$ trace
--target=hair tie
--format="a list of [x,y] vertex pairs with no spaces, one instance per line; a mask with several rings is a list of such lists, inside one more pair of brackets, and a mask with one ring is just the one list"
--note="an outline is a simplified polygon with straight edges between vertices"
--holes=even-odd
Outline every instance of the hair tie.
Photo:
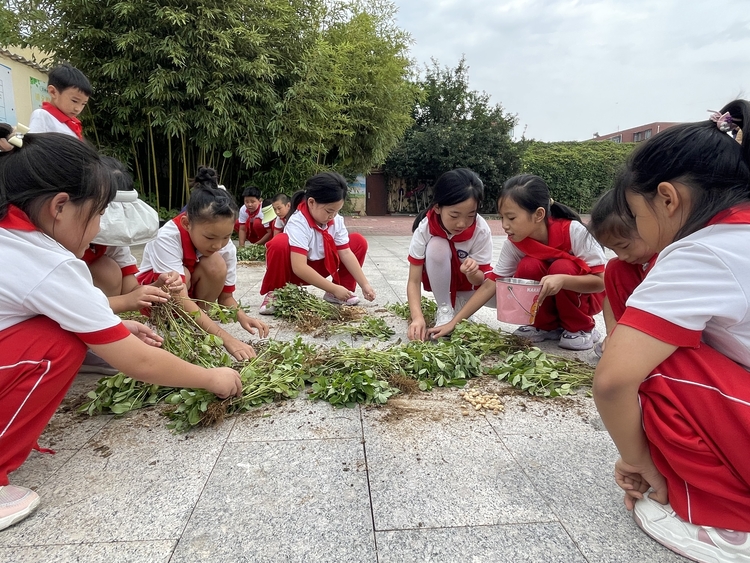
[[709,119],[715,123],[717,127],[721,132],[726,133],[730,132],[735,126],[733,122],[734,121],[732,117],[728,111],[722,114],[720,112],[712,110],[706,110],[712,112]]
[[554,205],[555,201],[554,203],[554,199],[550,198],[549,202],[550,206]]

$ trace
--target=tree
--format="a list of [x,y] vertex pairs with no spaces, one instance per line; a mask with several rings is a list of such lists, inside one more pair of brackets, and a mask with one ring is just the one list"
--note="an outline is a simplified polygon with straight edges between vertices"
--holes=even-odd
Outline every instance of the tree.
[[425,68],[425,76],[418,83],[422,96],[415,101],[413,112],[414,124],[386,160],[384,171],[390,178],[402,178],[412,190],[420,184],[431,185],[443,172],[460,167],[468,167],[475,171],[485,184],[485,209],[494,211],[496,198],[505,179],[518,171],[520,165],[519,152],[510,135],[517,122],[516,116],[505,113],[500,104],[491,105],[488,94],[469,89],[468,67],[463,57],[456,68],[441,68],[434,59],[431,66]]
[[224,184],[234,191],[251,176],[269,194],[297,189],[310,174],[332,168],[346,173],[360,172],[380,162],[410,122],[411,86],[406,79],[408,36],[391,26],[394,10],[390,2],[330,2],[326,0],[116,0],[58,0],[46,6],[54,24],[30,34],[27,41],[82,69],[95,87],[88,115],[84,116],[85,131],[102,149],[130,162],[145,191],[167,198],[169,208],[185,200],[188,181],[200,163],[216,167]]

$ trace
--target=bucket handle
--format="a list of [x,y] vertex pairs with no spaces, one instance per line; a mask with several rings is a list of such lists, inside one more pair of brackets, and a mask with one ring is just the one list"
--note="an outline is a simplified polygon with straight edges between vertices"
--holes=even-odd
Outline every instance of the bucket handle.
[[511,296],[516,302],[523,311],[529,315],[529,321],[532,325],[535,319],[538,307],[537,300],[535,297],[531,307],[531,311],[525,309],[523,305],[518,299],[513,292],[513,289],[511,285],[508,285],[507,288]]

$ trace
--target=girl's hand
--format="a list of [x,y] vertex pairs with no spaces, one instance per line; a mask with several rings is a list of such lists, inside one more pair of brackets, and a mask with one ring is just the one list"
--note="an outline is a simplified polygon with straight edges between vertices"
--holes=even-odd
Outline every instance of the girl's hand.
[[664,505],[668,502],[668,494],[666,481],[649,457],[637,465],[629,464],[619,458],[615,464],[615,476],[616,482],[625,492],[624,502],[627,510],[633,510],[636,500],[643,498],[643,493],[653,488],[650,497]]
[[122,322],[131,333],[148,345],[156,347],[160,347],[163,342],[163,338],[149,327],[139,322],[131,320],[123,320]]
[[472,275],[479,271],[479,267],[478,263],[473,258],[467,257],[462,263],[460,267],[460,271],[466,275],[467,277]]
[[238,372],[228,367],[222,367],[218,368],[208,368],[209,382],[204,388],[213,393],[222,399],[231,396],[241,397],[242,393],[242,383]]
[[410,340],[415,340],[424,341],[427,335],[426,323],[423,317],[418,318],[420,319],[412,320],[409,325],[407,335]]
[[249,316],[240,310],[238,314],[238,321],[243,328],[247,331],[254,334],[256,333],[261,338],[266,338],[269,333],[269,328],[267,324],[260,320]]
[[561,291],[565,280],[565,276],[561,274],[544,276],[541,280],[542,288],[539,295],[538,303],[540,306],[546,297],[555,295]]
[[363,294],[364,298],[369,301],[373,301],[376,296],[376,292],[369,283],[361,287]]
[[436,340],[442,337],[447,336],[452,333],[455,328],[455,323],[453,320],[443,325],[434,327],[427,330],[428,336],[431,340]]
[[170,294],[158,287],[151,285],[139,285],[133,291],[128,294],[128,310],[136,311],[141,309],[150,307],[155,304],[163,303],[169,300]]
[[179,273],[172,271],[172,272],[160,274],[156,281],[153,285],[161,288],[165,291],[168,291],[172,294],[177,294],[181,293],[185,286]]
[[231,339],[224,339],[224,348],[236,359],[240,361],[248,360],[256,356],[256,352],[252,346],[232,337]]
[[342,286],[336,284],[335,291],[331,292],[334,296],[341,301],[346,301],[355,295],[350,291]]

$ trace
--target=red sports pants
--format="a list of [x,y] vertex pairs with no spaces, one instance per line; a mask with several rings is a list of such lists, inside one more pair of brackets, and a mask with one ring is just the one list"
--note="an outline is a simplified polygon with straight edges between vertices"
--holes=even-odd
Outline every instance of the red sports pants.
[[[262,283],[260,292],[262,295],[291,283],[297,285],[305,285],[309,284],[294,274],[291,265],[291,252],[287,233],[280,233],[272,238],[266,245],[266,257],[267,269]],[[358,233],[349,233],[349,246],[361,266],[364,262],[368,246],[365,237]],[[339,284],[350,291],[354,291],[356,287],[356,281],[343,264],[339,263],[338,275],[339,279]],[[323,259],[312,261],[308,260],[308,264],[323,277],[327,277],[336,273],[327,271]]]
[[[590,294],[583,294],[562,289],[558,294],[546,298],[542,303],[537,312],[534,324],[536,328],[543,330],[552,330],[561,326],[571,332],[576,332],[581,330],[589,332],[595,327],[593,316],[601,311],[605,292]],[[550,263],[525,255],[519,262],[515,275],[519,278],[539,281],[546,275],[562,274],[571,275],[580,275],[578,268],[571,260],[559,259]]]
[[680,348],[659,366],[641,385],[639,391],[644,429],[649,442],[651,455],[657,467],[667,480],[670,504],[680,517],[695,524],[750,532],[750,466],[748,455],[750,451],[750,372],[705,344],[696,349]]
[[605,272],[605,293],[607,297],[615,319],[617,322],[621,318],[625,311],[627,300],[632,294],[645,277],[645,273],[641,264],[632,264],[613,258],[608,262]]
[[21,466],[35,445],[38,438],[64,397],[82,364],[87,348],[85,344],[74,334],[63,330],[58,324],[44,316],[37,316],[0,332],[0,486],[8,485],[8,474]]

